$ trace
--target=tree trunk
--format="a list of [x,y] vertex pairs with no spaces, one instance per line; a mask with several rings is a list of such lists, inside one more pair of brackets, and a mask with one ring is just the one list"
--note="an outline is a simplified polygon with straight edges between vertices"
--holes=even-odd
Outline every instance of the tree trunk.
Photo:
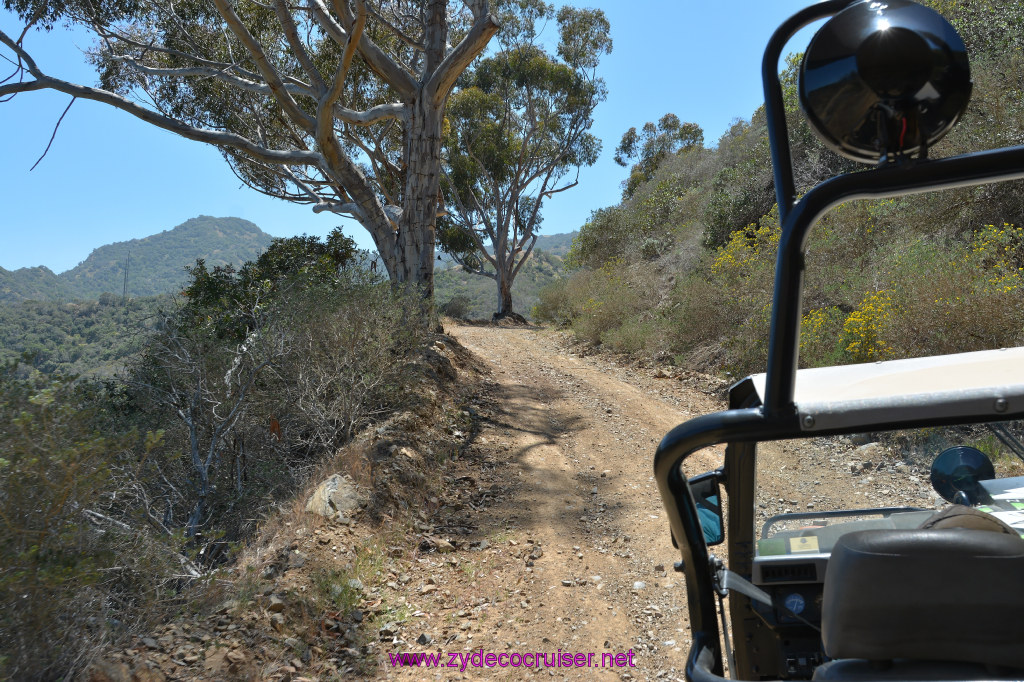
[[497,317],[503,317],[507,316],[513,312],[512,295],[511,290],[513,282],[506,264],[501,264],[504,266],[498,269],[496,281],[498,292],[498,306]]
[[406,139],[408,164],[405,181],[404,204],[402,215],[399,222],[398,246],[398,281],[417,285],[424,299],[432,300],[434,284],[434,259],[436,215],[438,202],[441,144],[442,112],[431,107],[429,103],[421,98],[410,105],[411,113]]

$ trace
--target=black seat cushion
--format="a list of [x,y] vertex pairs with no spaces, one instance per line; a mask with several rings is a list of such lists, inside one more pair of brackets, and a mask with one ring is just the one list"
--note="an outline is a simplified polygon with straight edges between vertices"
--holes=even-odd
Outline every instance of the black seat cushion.
[[974,662],[1024,669],[1024,543],[1019,536],[978,530],[955,529],[875,530],[852,532],[841,537],[833,549],[826,573],[822,609],[822,638],[826,655],[832,658],[855,658],[879,661],[902,659]]

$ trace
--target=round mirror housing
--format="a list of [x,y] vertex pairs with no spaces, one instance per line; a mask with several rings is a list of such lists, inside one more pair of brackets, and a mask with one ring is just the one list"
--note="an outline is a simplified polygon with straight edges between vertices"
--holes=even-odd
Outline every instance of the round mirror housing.
[[981,502],[985,496],[978,481],[995,479],[994,465],[985,454],[975,448],[966,446],[957,446],[942,451],[932,463],[930,477],[933,488],[945,500],[955,504],[964,504],[968,506]]
[[966,49],[955,29],[938,13],[908,0],[865,1],[854,4],[834,16],[815,34],[803,58],[799,76],[799,102],[813,130],[830,149],[852,160],[875,164],[903,157],[922,156],[952,128],[967,107],[972,87]]

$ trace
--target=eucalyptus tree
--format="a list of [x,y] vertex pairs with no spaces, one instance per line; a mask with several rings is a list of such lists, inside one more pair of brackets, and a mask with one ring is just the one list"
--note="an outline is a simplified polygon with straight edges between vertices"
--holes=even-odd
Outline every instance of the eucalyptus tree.
[[[29,91],[54,90],[78,98],[102,102],[186,138],[218,146],[241,181],[264,194],[355,218],[370,234],[392,281],[418,283],[429,297],[432,293],[436,217],[439,211],[439,173],[444,105],[458,77],[483,50],[499,27],[486,0],[79,0],[2,0],[25,24],[20,36],[0,32],[0,55],[15,65],[14,72],[0,83],[0,102]],[[97,40],[87,55],[100,74],[98,87],[72,83],[50,75],[25,46],[32,29],[48,29],[59,22],[89,29]]]
[[661,162],[671,154],[703,145],[703,131],[697,123],[683,122],[674,113],[667,113],[656,123],[646,122],[639,133],[633,126],[623,136],[613,158],[616,163],[624,167],[628,166],[630,161],[636,161],[630,169],[630,176],[623,184],[625,198],[630,197],[641,184],[651,179]]
[[[600,142],[590,131],[594,109],[606,96],[604,81],[595,75],[600,57],[612,50],[608,21],[601,10],[554,6],[539,0],[508,0],[497,4],[502,29],[494,40],[498,47],[463,76],[449,106],[444,160],[446,197],[449,214],[443,221],[442,241],[447,251],[469,271],[494,279],[497,286],[497,316],[512,314],[511,286],[535,247],[545,199],[578,185],[579,168],[594,164],[600,152]],[[552,18],[557,22],[558,41],[553,54],[545,48],[543,29]]]

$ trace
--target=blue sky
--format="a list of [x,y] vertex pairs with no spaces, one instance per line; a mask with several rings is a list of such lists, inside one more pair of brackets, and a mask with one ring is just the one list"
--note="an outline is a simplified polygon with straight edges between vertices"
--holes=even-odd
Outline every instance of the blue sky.
[[[68,113],[47,156],[34,171],[29,171],[45,148],[69,97],[44,91],[24,93],[0,107],[0,268],[45,265],[58,273],[75,266],[99,245],[157,234],[198,215],[235,216],[251,220],[273,236],[324,235],[339,224],[366,249],[373,244],[358,223],[263,196],[239,184],[215,148],[182,139],[98,103],[76,101]],[[706,144],[713,145],[735,118],[747,118],[761,102],[760,61],[765,43],[779,22],[811,2],[807,0],[721,0],[698,2],[690,0],[575,0],[570,4],[603,8],[611,24],[614,52],[603,59],[600,71],[608,86],[609,98],[597,110],[593,132],[604,141],[599,163],[581,172],[579,186],[559,195],[545,205],[542,233],[551,234],[576,230],[595,209],[618,203],[626,170],[612,162],[613,151],[624,131],[672,112],[703,127]],[[29,34],[25,43],[43,70],[57,77],[91,85],[97,79],[80,54],[90,43],[87,35],[55,31]],[[9,34],[21,32],[16,18],[0,10],[0,28]],[[792,40],[787,51],[803,50],[812,34],[807,29]]]

